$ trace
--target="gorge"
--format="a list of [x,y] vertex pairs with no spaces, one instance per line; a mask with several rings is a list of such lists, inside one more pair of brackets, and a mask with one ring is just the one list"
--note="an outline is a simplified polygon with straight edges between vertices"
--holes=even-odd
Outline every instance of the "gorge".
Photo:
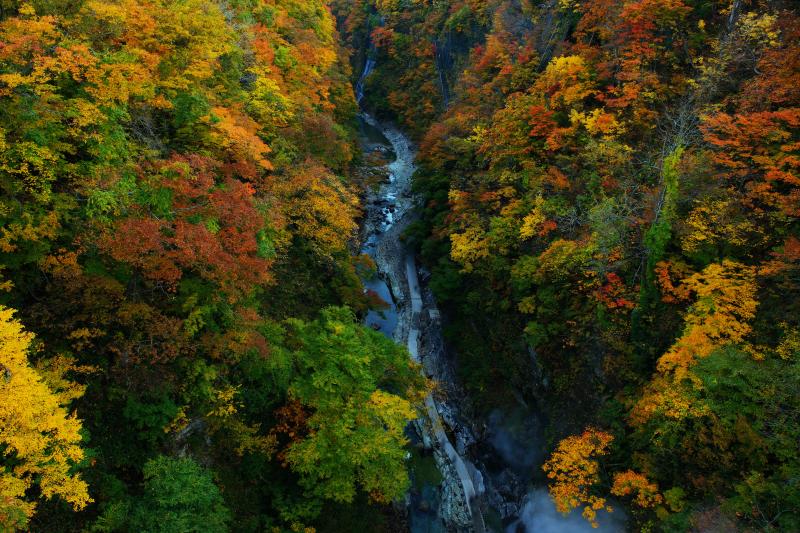
[[[441,333],[441,316],[430,289],[420,285],[419,271],[413,251],[402,242],[403,232],[418,215],[416,210],[419,199],[411,192],[416,152],[411,141],[394,125],[379,121],[363,110],[359,116],[362,146],[366,156],[376,151],[393,159],[386,165],[387,179],[365,197],[365,215],[361,232],[362,252],[372,257],[377,266],[377,277],[365,280],[365,289],[374,291],[389,304],[388,309],[370,312],[365,319],[367,324],[408,348],[410,357],[422,365],[425,375],[434,381],[434,391],[426,396],[421,416],[408,429],[415,433],[411,441],[420,444],[425,454],[432,454],[441,477],[441,485],[418,487],[406,497],[411,533],[432,533],[445,531],[511,533],[580,533],[594,531],[609,533],[625,530],[620,516],[600,516],[600,529],[594,529],[576,513],[566,516],[559,514],[543,486],[531,486],[533,468],[540,468],[542,447],[539,415],[526,406],[520,406],[513,412],[494,411],[486,421],[470,420],[458,407],[469,403],[447,356]],[[376,65],[369,57],[356,86],[356,94],[362,97],[365,81]]]
[[405,533],[764,532],[800,531],[800,12],[795,0],[0,0],[0,531],[46,533]]

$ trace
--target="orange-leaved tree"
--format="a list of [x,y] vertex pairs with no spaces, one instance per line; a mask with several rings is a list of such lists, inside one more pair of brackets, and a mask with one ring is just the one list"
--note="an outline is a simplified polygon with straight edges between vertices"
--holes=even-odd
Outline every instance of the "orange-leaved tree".
[[593,493],[594,488],[600,483],[600,466],[597,458],[606,455],[613,438],[611,434],[592,428],[587,428],[581,435],[568,437],[560,441],[555,451],[542,467],[548,478],[553,481],[549,487],[550,496],[554,499],[558,511],[565,514],[582,505],[584,506],[583,515],[593,526],[597,527],[596,517],[597,511],[604,508],[611,512],[611,507],[606,505],[606,499]]
[[663,502],[664,498],[659,492],[657,484],[649,481],[645,475],[632,470],[628,470],[624,472],[619,472],[614,475],[613,484],[611,493],[616,496],[629,496],[633,497],[633,502],[638,506],[645,509],[654,507]]

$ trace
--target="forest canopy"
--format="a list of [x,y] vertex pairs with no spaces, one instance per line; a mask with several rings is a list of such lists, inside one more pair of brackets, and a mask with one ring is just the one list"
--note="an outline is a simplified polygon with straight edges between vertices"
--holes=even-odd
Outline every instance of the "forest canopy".
[[549,421],[549,457],[539,474],[561,511],[582,508],[588,520],[612,498],[628,510],[630,530],[796,530],[800,527],[799,384],[800,150],[800,20],[796,2],[776,0],[551,0],[455,0],[444,2],[334,1],[344,37],[356,52],[370,39],[376,72],[367,79],[365,102],[377,113],[401,121],[420,145],[415,186],[421,197],[422,217],[406,235],[432,272],[431,285],[445,313],[461,379],[475,403],[486,412],[524,400],[537,406]]
[[[547,421],[544,456],[530,476],[547,485],[558,512],[580,511],[593,526],[602,510],[623,507],[629,529],[637,531],[800,531],[800,11],[793,0],[0,0],[0,531],[395,531],[397,511],[410,487],[407,428],[431,387],[405,349],[363,323],[381,303],[361,283],[374,264],[357,250],[366,184],[356,116],[360,107],[405,129],[418,145],[414,191],[418,208],[403,240],[431,275],[424,278],[442,311],[445,339],[477,426],[491,411],[511,405],[533,406]],[[357,104],[353,87],[367,61],[375,68],[361,81],[365,97]]]
[[[381,515],[376,503],[396,500],[407,488],[404,428],[425,385],[403,350],[360,323],[374,299],[363,292],[358,273],[362,260],[350,252],[360,214],[360,185],[349,177],[357,161],[354,100],[347,53],[340,44],[332,14],[322,0],[242,0],[233,2],[152,0],[0,1],[0,353],[0,531],[278,531],[311,527],[323,511],[339,514],[343,502],[371,517]],[[335,384],[333,394],[319,381]],[[333,444],[347,438],[349,449]]]

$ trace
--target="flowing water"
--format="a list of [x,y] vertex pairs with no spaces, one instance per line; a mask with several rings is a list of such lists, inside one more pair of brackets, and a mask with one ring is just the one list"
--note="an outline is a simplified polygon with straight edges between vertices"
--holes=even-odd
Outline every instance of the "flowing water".
[[[393,202],[396,198],[393,175],[390,174],[388,183],[382,185],[377,193],[369,195],[366,210],[368,224],[369,228],[363,238],[361,252],[375,258],[382,234],[391,227],[396,207]],[[368,326],[380,331],[389,338],[393,337],[398,323],[398,310],[392,292],[387,283],[381,275],[376,275],[362,281],[365,289],[374,293],[387,303],[386,309],[369,311],[365,321]],[[364,115],[359,115],[359,123],[361,144],[366,156],[375,151],[387,153],[390,148],[390,144],[372,120],[366,120]],[[364,69],[366,74],[370,72],[371,66]]]
[[[599,529],[593,529],[576,511],[565,517],[558,513],[545,488],[534,484],[533,474],[543,462],[542,424],[536,413],[522,408],[512,411],[496,411],[489,416],[479,438],[471,437],[472,431],[456,406],[448,404],[448,400],[429,395],[425,402],[422,421],[410,427],[408,436],[414,445],[409,462],[414,486],[407,497],[410,531],[414,533],[442,533],[446,531],[492,531],[498,533],[610,533],[624,530],[624,516],[620,513],[598,513]],[[381,312],[371,311],[365,319],[367,324],[407,347],[412,358],[423,365],[428,376],[437,380],[444,389],[457,389],[454,374],[448,371],[441,342],[431,342],[441,338],[438,314],[430,292],[420,285],[415,257],[401,242],[402,231],[415,217],[415,203],[411,191],[415,154],[412,142],[394,125],[377,121],[367,113],[360,113],[361,143],[365,154],[379,152],[392,161],[386,166],[388,178],[379,188],[367,194],[362,235],[362,251],[375,259],[379,274],[364,282],[366,288],[380,296],[389,306]],[[369,58],[356,88],[358,100],[362,98],[366,77],[372,73],[375,63]]]
[[359,104],[363,98],[364,94],[365,84],[366,79],[371,73],[375,66],[375,61],[372,57],[367,57],[365,61],[365,66],[361,77],[356,85],[355,91],[356,93],[356,100]]
[[[380,275],[365,282],[367,288],[381,295],[390,306],[381,313],[373,312],[366,317],[366,323],[407,347],[410,355],[416,362],[423,363],[424,346],[421,342],[422,328],[431,328],[431,307],[424,302],[414,256],[400,241],[402,230],[413,217],[414,202],[411,193],[411,178],[413,174],[415,153],[411,141],[392,125],[379,123],[368,114],[361,113],[362,142],[366,152],[378,151],[393,154],[394,159],[387,167],[389,179],[367,197],[362,250],[374,259]],[[452,482],[458,486],[456,490],[470,520],[481,520],[480,512],[471,508],[476,495],[472,474],[475,470],[455,449],[439,413],[440,405],[430,394],[425,400],[424,413],[426,419],[421,440],[427,448],[433,447],[439,452],[438,461],[445,461],[453,470]],[[423,483],[418,486],[418,494],[412,494],[410,519],[412,532],[444,531],[442,519],[436,512],[441,506],[441,497],[435,494],[437,487]],[[377,131],[383,136],[388,146],[375,141]]]

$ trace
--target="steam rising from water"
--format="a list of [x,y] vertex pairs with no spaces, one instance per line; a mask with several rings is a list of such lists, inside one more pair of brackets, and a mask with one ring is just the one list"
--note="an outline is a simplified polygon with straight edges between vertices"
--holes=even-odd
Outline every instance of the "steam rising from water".
[[[526,484],[533,482],[533,474],[540,466],[545,459],[542,448],[542,422],[532,413],[524,409],[505,411],[493,411],[488,418],[488,438],[496,455],[506,467],[516,472],[522,482]],[[545,487],[540,486],[531,488],[523,500],[518,519],[506,528],[505,533],[616,533],[625,531],[625,514],[619,509],[615,509],[613,513],[599,512],[597,518],[600,527],[594,529],[581,515],[581,508],[565,516],[558,512]]]
[[555,505],[545,488],[537,488],[527,495],[525,503],[521,511],[519,520],[508,527],[505,533],[616,533],[624,531],[625,517],[621,510],[615,509],[612,514],[601,510],[597,516],[598,528],[593,528],[581,515],[581,509],[576,509],[566,517],[556,510]]
[[527,481],[536,465],[542,462],[542,454],[539,447],[541,429],[539,420],[524,411],[510,412],[503,413],[499,410],[495,410],[490,415],[487,422],[489,440],[492,446],[505,465],[513,469],[522,479]]

